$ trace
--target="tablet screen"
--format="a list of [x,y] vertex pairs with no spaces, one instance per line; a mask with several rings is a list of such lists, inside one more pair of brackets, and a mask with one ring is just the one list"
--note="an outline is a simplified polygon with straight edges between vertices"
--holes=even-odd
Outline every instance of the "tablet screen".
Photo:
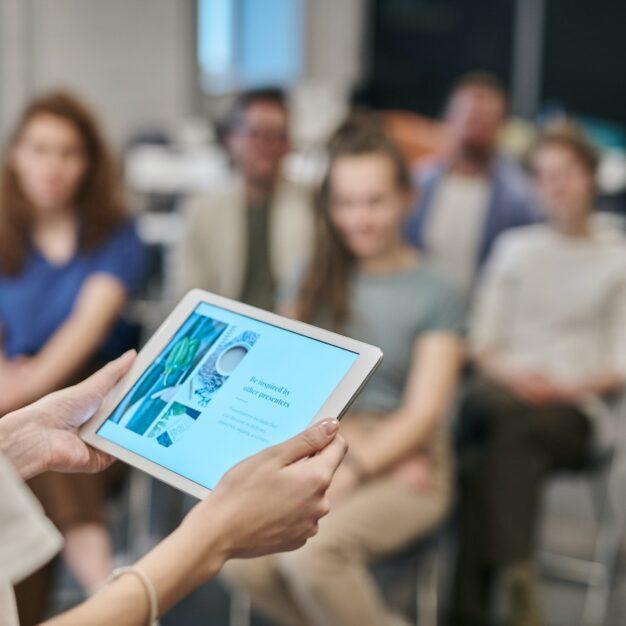
[[206,303],[200,303],[188,317],[158,356],[144,372],[97,431],[98,435],[212,490],[226,470],[240,461],[268,446],[283,441],[305,429],[358,357],[357,353]]

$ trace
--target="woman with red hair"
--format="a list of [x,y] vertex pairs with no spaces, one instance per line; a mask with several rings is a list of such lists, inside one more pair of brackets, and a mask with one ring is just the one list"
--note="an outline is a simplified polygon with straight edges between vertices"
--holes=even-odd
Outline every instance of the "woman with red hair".
[[[124,203],[117,169],[94,116],[81,102],[68,93],[56,92],[39,97],[26,107],[8,144],[0,170],[0,321],[2,336],[0,346],[0,416],[21,407],[69,383],[103,361],[130,347],[131,327],[123,318],[124,306],[143,278],[144,252]],[[39,477],[32,486],[50,516],[66,535],[66,558],[78,581],[87,589],[98,586],[106,577],[110,568],[110,543],[103,521],[103,491],[99,480],[82,476],[70,478],[52,474]],[[40,574],[35,590],[32,580],[20,606],[23,624],[37,622],[43,609],[49,577]]]

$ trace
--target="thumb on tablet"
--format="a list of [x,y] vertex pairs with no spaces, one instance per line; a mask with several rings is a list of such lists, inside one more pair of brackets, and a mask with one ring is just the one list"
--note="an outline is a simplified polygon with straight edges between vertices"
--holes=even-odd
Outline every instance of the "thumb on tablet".
[[289,440],[277,446],[282,460],[286,466],[290,464],[313,455],[322,450],[334,440],[338,432],[339,424],[337,420],[333,419],[326,419],[311,426],[305,431]]
[[112,389],[116,384],[129,370],[136,357],[136,350],[129,350],[121,356],[110,362],[78,385],[85,387],[85,391],[89,390],[102,400]]

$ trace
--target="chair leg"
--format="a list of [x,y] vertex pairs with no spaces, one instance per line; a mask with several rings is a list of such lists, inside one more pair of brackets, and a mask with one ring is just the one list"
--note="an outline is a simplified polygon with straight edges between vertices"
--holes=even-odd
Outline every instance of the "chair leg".
[[130,475],[128,496],[129,502],[128,527],[127,532],[129,551],[135,557],[141,556],[150,550],[154,544],[150,530],[150,515],[152,500],[152,491],[153,485],[151,476],[132,468]]
[[251,601],[249,596],[244,592],[233,590],[230,596],[230,615],[229,626],[250,626],[251,618]]
[[604,500],[600,509],[599,519],[600,523],[594,551],[594,562],[600,566],[596,576],[590,579],[585,599],[581,621],[583,626],[601,626],[605,621],[609,602],[613,576],[620,553],[620,548],[626,523],[626,519],[624,510],[626,506],[626,490],[625,486],[626,468],[623,459],[616,459],[612,462],[617,466],[609,469],[606,483],[604,487]]
[[417,626],[437,626],[439,609],[438,605],[439,601],[439,579],[440,559],[438,547],[435,547],[430,554],[426,555],[425,558],[418,560],[417,582],[416,595],[416,604]]

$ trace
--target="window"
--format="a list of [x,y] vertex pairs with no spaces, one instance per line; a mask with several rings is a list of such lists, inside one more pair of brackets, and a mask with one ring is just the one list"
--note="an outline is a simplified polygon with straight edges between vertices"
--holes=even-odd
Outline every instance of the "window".
[[301,76],[303,52],[303,0],[198,0],[198,34],[197,51],[203,89],[210,92],[217,92],[242,88],[248,88],[267,84],[289,85]]

